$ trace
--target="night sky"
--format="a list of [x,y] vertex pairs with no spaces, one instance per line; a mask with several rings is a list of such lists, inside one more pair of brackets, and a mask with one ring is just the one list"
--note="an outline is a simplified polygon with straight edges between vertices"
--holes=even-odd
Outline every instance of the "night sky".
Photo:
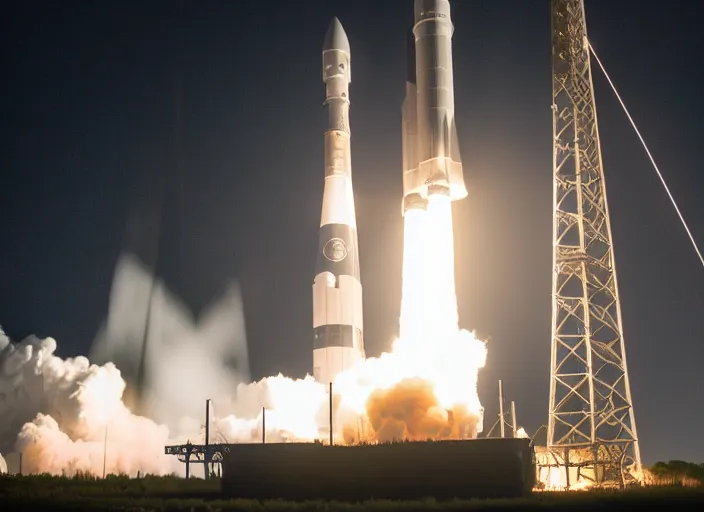
[[[197,312],[220,294],[228,280],[237,279],[242,286],[252,373],[255,379],[280,372],[301,377],[312,370],[312,285],[323,188],[324,91],[320,48],[331,17],[340,17],[352,47],[351,121],[353,170],[365,307],[365,344],[369,356],[387,349],[398,327],[402,247],[400,106],[404,95],[406,33],[413,21],[412,0],[242,1],[153,1],[145,2],[16,2],[4,10],[1,178],[0,323],[14,340],[33,333],[58,339],[60,356],[86,355],[106,312],[115,263],[124,246],[129,213],[154,198],[136,193],[145,175],[167,177],[159,275]],[[497,415],[496,380],[502,377],[507,400],[516,400],[519,422],[531,433],[547,421],[551,311],[552,145],[549,1],[458,0],[453,4],[456,114],[469,197],[455,207],[457,285],[461,325],[490,340],[488,362],[480,377],[480,396],[486,408],[486,430]],[[644,463],[673,458],[704,462],[704,412],[704,272],[649,161],[601,73],[593,69],[633,398]],[[627,103],[700,244],[704,245],[704,177],[701,152],[704,113],[698,69],[704,50],[697,2],[587,1],[589,37]]]

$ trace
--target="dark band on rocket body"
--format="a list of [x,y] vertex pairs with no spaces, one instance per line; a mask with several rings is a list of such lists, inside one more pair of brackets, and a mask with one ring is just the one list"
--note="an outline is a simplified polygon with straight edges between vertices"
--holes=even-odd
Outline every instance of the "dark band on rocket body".
[[318,252],[315,275],[328,271],[336,276],[347,275],[360,279],[359,261],[356,229],[346,224],[325,224],[320,229]]
[[314,350],[330,347],[347,347],[352,348],[356,346],[361,346],[362,336],[362,331],[358,328],[349,325],[331,324],[318,326],[314,330]]

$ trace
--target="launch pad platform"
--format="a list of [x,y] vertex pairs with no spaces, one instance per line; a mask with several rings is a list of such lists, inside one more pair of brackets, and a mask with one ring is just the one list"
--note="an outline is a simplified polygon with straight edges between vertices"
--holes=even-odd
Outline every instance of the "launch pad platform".
[[248,499],[282,499],[295,500],[318,499],[354,501],[370,499],[421,499],[427,497],[438,499],[454,499],[515,497],[524,496],[532,490],[536,481],[536,464],[534,451],[529,439],[515,438],[484,438],[471,440],[385,443],[387,444],[327,445],[319,443],[266,443],[229,445],[223,453],[221,490],[224,494]]
[[[229,451],[230,444],[207,444],[209,445],[193,444],[189,442],[182,445],[175,445],[165,446],[165,454],[177,456],[178,460],[186,464],[186,478],[190,478],[191,474],[191,464],[204,465],[204,468],[213,466],[214,464],[217,468],[222,461],[225,453]],[[210,470],[206,473],[204,469],[204,475],[207,480]]]

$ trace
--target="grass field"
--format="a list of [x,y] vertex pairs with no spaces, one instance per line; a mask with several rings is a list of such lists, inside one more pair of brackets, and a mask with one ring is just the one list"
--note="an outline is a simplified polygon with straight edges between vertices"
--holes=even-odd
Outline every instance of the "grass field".
[[251,511],[399,511],[522,510],[616,510],[659,507],[667,507],[670,511],[700,510],[704,502],[704,488],[662,487],[646,487],[623,492],[611,491],[587,491],[534,493],[526,498],[511,500],[436,501],[431,498],[419,501],[371,501],[359,503],[347,503],[320,501],[292,502],[279,501],[219,500],[219,481],[188,480],[172,477],[149,477],[138,479],[110,476],[104,480],[89,478],[65,478],[45,476],[0,476],[0,501],[2,510],[28,510],[35,507],[40,510],[67,511]]

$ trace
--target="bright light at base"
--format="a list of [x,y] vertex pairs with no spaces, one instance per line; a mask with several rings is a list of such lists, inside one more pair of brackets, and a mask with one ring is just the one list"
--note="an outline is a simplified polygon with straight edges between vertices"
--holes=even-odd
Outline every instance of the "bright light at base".
[[[486,362],[486,345],[469,332],[459,329],[454,270],[454,244],[450,198],[440,195],[429,196],[427,210],[410,209],[404,217],[403,275],[399,338],[394,341],[390,351],[377,358],[369,358],[338,376],[333,384],[334,396],[333,431],[336,443],[473,438],[483,429],[483,410],[477,394],[477,375]],[[264,405],[268,408],[266,421],[267,439],[308,441],[315,438],[325,441],[328,436],[329,399],[325,386],[309,380],[294,381],[278,375],[239,389],[238,395],[246,395],[254,388],[265,387]],[[244,421],[229,417],[218,426],[229,439],[236,440],[261,437],[261,413],[254,421]]]
[[477,393],[477,374],[486,362],[486,346],[471,333],[459,329],[454,276],[454,245],[450,197],[434,195],[429,197],[427,210],[411,209],[404,216],[404,240],[403,283],[400,322],[400,336],[393,344],[392,351],[377,358],[370,358],[337,379],[335,387],[341,395],[341,405],[359,414],[365,414],[372,427],[371,439],[386,440],[393,438],[456,438],[475,437],[482,427],[483,411]]

